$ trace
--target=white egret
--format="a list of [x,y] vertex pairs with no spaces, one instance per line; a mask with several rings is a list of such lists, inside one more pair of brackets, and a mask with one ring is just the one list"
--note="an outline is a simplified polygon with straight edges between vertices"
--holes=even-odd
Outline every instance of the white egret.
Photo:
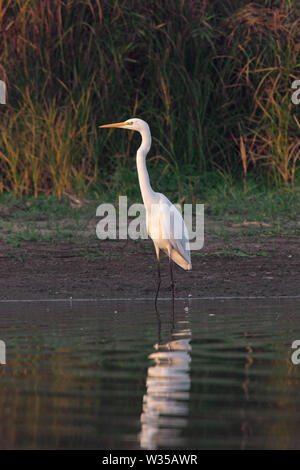
[[169,256],[172,296],[174,304],[174,283],[172,265],[172,260],[183,269],[188,270],[192,269],[190,254],[189,240],[187,228],[181,214],[165,195],[153,191],[150,182],[146,164],[146,158],[151,146],[151,135],[149,125],[144,121],[137,118],[132,118],[127,121],[99,126],[101,128],[120,128],[137,131],[141,134],[142,140],[141,144],[137,151],[136,159],[138,175],[141,193],[146,212],[146,223],[148,235],[152,238],[155,247],[157,262],[158,282],[155,300],[155,307],[157,304],[157,300],[161,282],[160,267],[160,249]]

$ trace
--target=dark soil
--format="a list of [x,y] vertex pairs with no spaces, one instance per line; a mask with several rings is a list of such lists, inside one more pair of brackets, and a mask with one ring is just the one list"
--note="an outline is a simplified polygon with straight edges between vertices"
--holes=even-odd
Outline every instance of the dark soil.
[[[24,242],[21,247],[11,247],[1,240],[0,247],[0,299],[6,299],[105,298],[154,298],[157,272],[154,250],[151,241],[126,242],[122,241],[85,241],[81,244],[65,243]],[[200,251],[192,254],[193,269],[189,273],[176,266],[174,270],[177,297],[185,297],[190,294],[194,297],[251,296],[294,296],[300,294],[300,245],[298,237],[288,236],[276,238],[272,237],[261,240],[257,237],[241,235],[228,242],[208,236],[205,240],[205,247]],[[160,297],[170,297],[168,260],[163,254],[161,258],[162,283]]]

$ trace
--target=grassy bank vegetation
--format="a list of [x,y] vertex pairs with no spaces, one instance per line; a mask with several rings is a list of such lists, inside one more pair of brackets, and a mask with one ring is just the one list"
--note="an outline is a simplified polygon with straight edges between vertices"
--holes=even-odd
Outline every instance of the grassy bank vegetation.
[[212,196],[219,186],[226,188],[224,197],[238,185],[237,193],[250,194],[265,187],[288,192],[281,200],[295,201],[298,197],[300,144],[300,107],[291,102],[291,83],[300,77],[300,8],[290,0],[268,0],[256,2],[237,0],[212,1],[200,0],[139,1],[135,0],[8,0],[0,2],[0,79],[6,80],[8,88],[8,103],[0,106],[0,193],[12,192],[16,196],[56,195],[59,199],[66,192],[102,199],[107,195],[127,194],[133,198],[138,195],[134,154],[140,138],[124,131],[104,132],[98,129],[99,124],[123,120],[133,115],[149,121],[153,135],[153,146],[148,162],[154,187],[182,202],[184,197],[197,201],[206,193]]

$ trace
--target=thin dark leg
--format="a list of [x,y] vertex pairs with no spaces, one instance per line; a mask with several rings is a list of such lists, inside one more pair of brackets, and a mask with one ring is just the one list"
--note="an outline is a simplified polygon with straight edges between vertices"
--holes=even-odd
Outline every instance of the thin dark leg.
[[173,269],[173,262],[171,258],[169,258],[170,275],[171,281],[172,298],[173,314],[174,316],[174,301],[175,297],[174,292],[174,286]]
[[161,321],[159,312],[156,306],[155,311],[156,309],[157,323],[158,328],[157,331],[157,344],[160,345],[161,343]]
[[161,281],[160,266],[159,257],[157,257],[157,270],[158,278],[156,294],[155,301],[155,307],[157,311],[157,303],[158,295],[160,287]]

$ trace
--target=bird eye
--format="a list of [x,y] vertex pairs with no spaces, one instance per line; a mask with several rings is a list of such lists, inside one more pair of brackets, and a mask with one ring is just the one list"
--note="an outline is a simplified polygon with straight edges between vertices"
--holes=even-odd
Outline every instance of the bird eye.
[[133,121],[129,121],[131,122],[127,122],[126,125],[133,125]]

